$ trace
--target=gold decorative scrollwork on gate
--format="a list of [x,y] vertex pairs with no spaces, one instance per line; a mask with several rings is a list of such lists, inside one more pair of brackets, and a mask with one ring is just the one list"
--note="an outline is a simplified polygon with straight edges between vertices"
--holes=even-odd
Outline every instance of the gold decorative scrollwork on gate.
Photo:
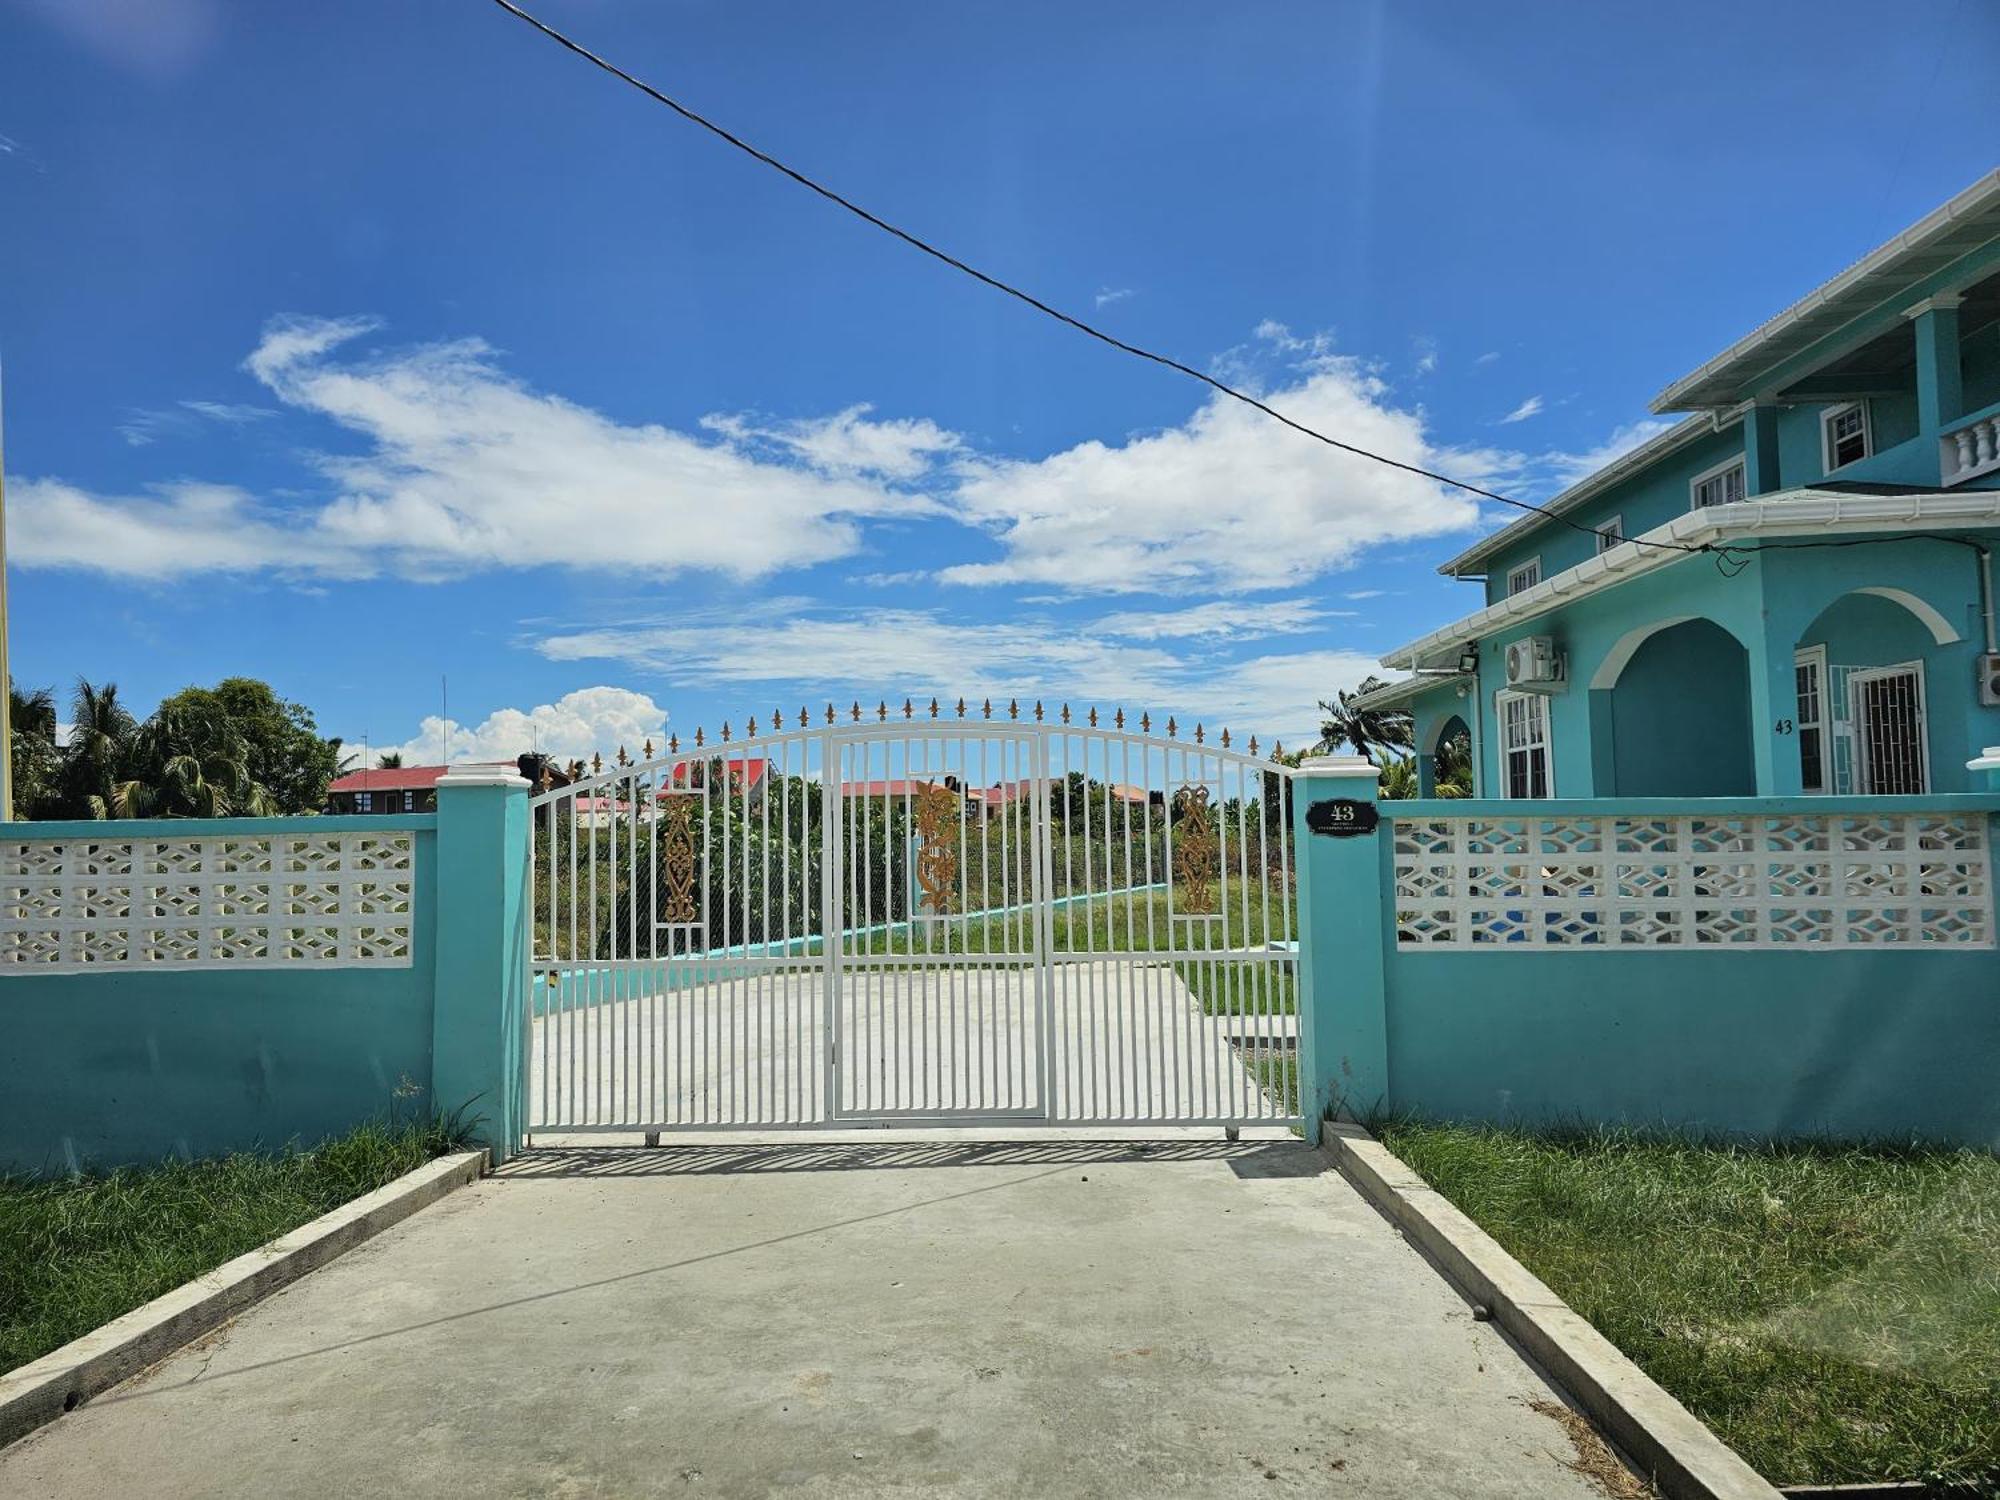
[[695,858],[692,799],[684,795],[670,795],[663,800],[659,818],[659,873],[664,899],[661,917],[666,924],[687,924],[698,920],[694,896]]
[[1179,886],[1178,907],[1183,914],[1203,914],[1215,911],[1213,883],[1219,866],[1219,843],[1212,819],[1209,790],[1205,787],[1184,787],[1175,797],[1176,820],[1173,827],[1175,876]]
[[961,824],[959,798],[944,786],[928,783],[917,792],[915,807],[916,828],[920,842],[916,860],[916,877],[923,894],[925,911],[931,915],[943,915],[951,909],[959,864],[957,843]]

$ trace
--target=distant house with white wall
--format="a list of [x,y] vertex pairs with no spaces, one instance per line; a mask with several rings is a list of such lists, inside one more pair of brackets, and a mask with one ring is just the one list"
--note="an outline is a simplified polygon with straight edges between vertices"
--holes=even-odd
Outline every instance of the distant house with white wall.
[[1476,796],[1544,798],[1957,792],[1976,789],[1965,763],[2000,738],[2000,654],[1996,654],[1991,551],[2000,541],[2000,171],[1994,172],[1662,391],[1651,405],[1676,424],[1444,563],[1439,571],[1482,588],[1481,606],[1382,657],[1384,666],[1413,674],[1363,697],[1357,707],[1407,709],[1414,718],[1422,794],[1433,792],[1432,757],[1448,736],[1470,739]]

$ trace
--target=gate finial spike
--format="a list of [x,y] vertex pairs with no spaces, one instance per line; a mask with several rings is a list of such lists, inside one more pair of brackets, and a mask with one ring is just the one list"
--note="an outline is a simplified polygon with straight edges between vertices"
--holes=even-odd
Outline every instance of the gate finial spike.
[[655,750],[649,735],[644,742],[642,748],[642,754],[644,758],[649,761],[654,758]]
[[826,708],[826,723],[830,725],[834,724],[836,720],[836,712],[832,703],[829,701]]
[[1034,703],[1033,714],[1034,720],[1039,723],[1044,721],[1044,708],[1042,703],[1039,699]]
[[886,722],[887,716],[887,709],[886,700],[878,700],[878,722]]
[[1090,727],[1095,728],[1098,724],[1098,712],[1094,705],[1088,710],[1087,721]]
[[1230,733],[1226,726],[1225,726],[1220,735],[1220,743],[1223,749],[1228,749],[1230,744]]
[[964,718],[967,711],[967,706],[962,696],[957,700],[956,711],[958,718]]
[[720,738],[723,743],[727,743],[731,737],[730,727],[727,721],[723,721],[721,727],[720,734]]
[[1283,757],[1282,742],[1274,742],[1272,750],[1272,760],[1281,762]]
[[1176,736],[1177,732],[1177,724],[1175,718],[1170,715],[1166,725],[1166,734],[1168,738],[1172,738]]
[[1059,716],[1061,724],[1068,725],[1071,721],[1071,711],[1069,706],[1066,702],[1061,707]]
[[592,765],[593,775],[601,774],[603,763],[601,753],[593,752]]
[[914,710],[912,701],[907,696],[903,708],[903,717],[907,720],[912,719]]
[[1254,733],[1248,742],[1247,749],[1250,755],[1255,756],[1258,749],[1257,740]]
[[771,719],[771,726],[774,733],[782,729],[784,722],[782,708],[774,709]]
[[553,780],[551,766],[545,758],[541,765],[537,784],[540,791],[545,793],[551,789]]
[[929,714],[932,719],[936,719],[939,715],[940,707],[937,697],[933,696],[929,703]]
[[861,710],[857,699],[852,703],[850,711],[852,722],[860,723],[861,717]]
[[1114,712],[1113,723],[1115,728],[1123,730],[1125,721],[1122,706]]
[[1142,733],[1150,733],[1151,728],[1150,711],[1143,711],[1139,722]]
[[983,717],[990,720],[992,716],[992,705],[990,696],[983,701],[982,708],[982,713]]
[[1199,744],[1203,742],[1203,728],[1199,720],[1195,727],[1193,735],[1195,743]]
[[698,725],[694,735],[694,745],[699,749],[704,743],[704,729]]
[[667,745],[668,750],[670,754],[678,754],[678,740],[677,733],[670,735]]
[[758,732],[756,718],[754,715],[748,720],[746,733],[749,737],[755,738]]
[[1010,720],[1018,720],[1019,716],[1019,708],[1018,699],[1014,698],[1010,698],[1008,706],[1008,716]]

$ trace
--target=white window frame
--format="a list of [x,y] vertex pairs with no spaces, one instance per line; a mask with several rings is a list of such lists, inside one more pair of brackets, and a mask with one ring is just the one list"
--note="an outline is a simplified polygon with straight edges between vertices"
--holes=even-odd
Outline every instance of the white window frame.
[[1713,508],[1703,504],[1699,498],[1702,486],[1725,475],[1733,469],[1744,470],[1744,482],[1742,488],[1747,499],[1747,459],[1742,456],[1735,456],[1697,474],[1689,481],[1690,509]]
[[[1820,415],[1820,427],[1822,446],[1823,471],[1827,474],[1873,456],[1875,451],[1872,430],[1872,414],[1869,401],[1862,399],[1823,408]],[[1835,462],[1832,429],[1835,420],[1850,413],[1858,413],[1861,419],[1861,433],[1863,453],[1841,465]]]
[[1906,675],[1914,679],[1914,706],[1916,719],[1918,764],[1924,782],[1914,795],[1925,795],[1932,787],[1925,668],[1921,659],[1906,662],[1856,669],[1848,673],[1847,684],[1849,722],[1852,728],[1855,790],[1859,795],[1884,795],[1872,791],[1873,768],[1870,763],[1868,726],[1861,711],[1863,685],[1870,681]]
[[[1816,695],[1819,718],[1811,722],[1801,716],[1794,719],[1794,731],[1797,744],[1802,747],[1808,728],[1818,731],[1821,785],[1815,787],[1802,784],[1802,791],[1808,795],[1823,795],[1831,791],[1834,767],[1832,740],[1833,723],[1829,696],[1830,686],[1826,648],[1823,644],[1797,648],[1794,654],[1795,671],[1806,667],[1814,672],[1817,686]],[[1795,715],[1802,712],[1795,706]],[[1803,772],[1803,759],[1801,750],[1801,767]]]
[[[1545,695],[1503,689],[1495,694],[1495,719],[1497,731],[1499,797],[1508,800],[1541,800],[1556,797],[1556,784],[1550,699]],[[1530,754],[1538,745],[1542,752],[1545,786],[1542,798],[1517,798],[1512,791],[1509,759],[1512,754]],[[1539,726],[1539,738],[1530,740],[1517,751],[1509,743],[1507,709],[1516,700],[1531,707],[1531,721]]]
[[1625,541],[1623,517],[1619,514],[1606,518],[1594,527],[1596,551],[1600,555]]
[[[1542,582],[1542,560],[1539,554],[1508,570],[1506,578],[1507,588],[1506,596],[1510,598]],[[1517,582],[1521,576],[1531,572],[1534,576],[1524,583]]]

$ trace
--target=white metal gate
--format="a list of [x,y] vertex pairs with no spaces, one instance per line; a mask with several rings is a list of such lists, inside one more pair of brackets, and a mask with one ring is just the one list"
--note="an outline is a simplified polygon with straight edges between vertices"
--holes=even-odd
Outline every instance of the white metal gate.
[[531,1135],[954,1125],[1240,1124],[1296,1122],[1295,906],[1285,766],[1202,732],[1021,708],[905,706],[750,722],[748,738],[670,743],[666,754],[566,778],[551,770],[532,800],[534,928],[525,1066]]

